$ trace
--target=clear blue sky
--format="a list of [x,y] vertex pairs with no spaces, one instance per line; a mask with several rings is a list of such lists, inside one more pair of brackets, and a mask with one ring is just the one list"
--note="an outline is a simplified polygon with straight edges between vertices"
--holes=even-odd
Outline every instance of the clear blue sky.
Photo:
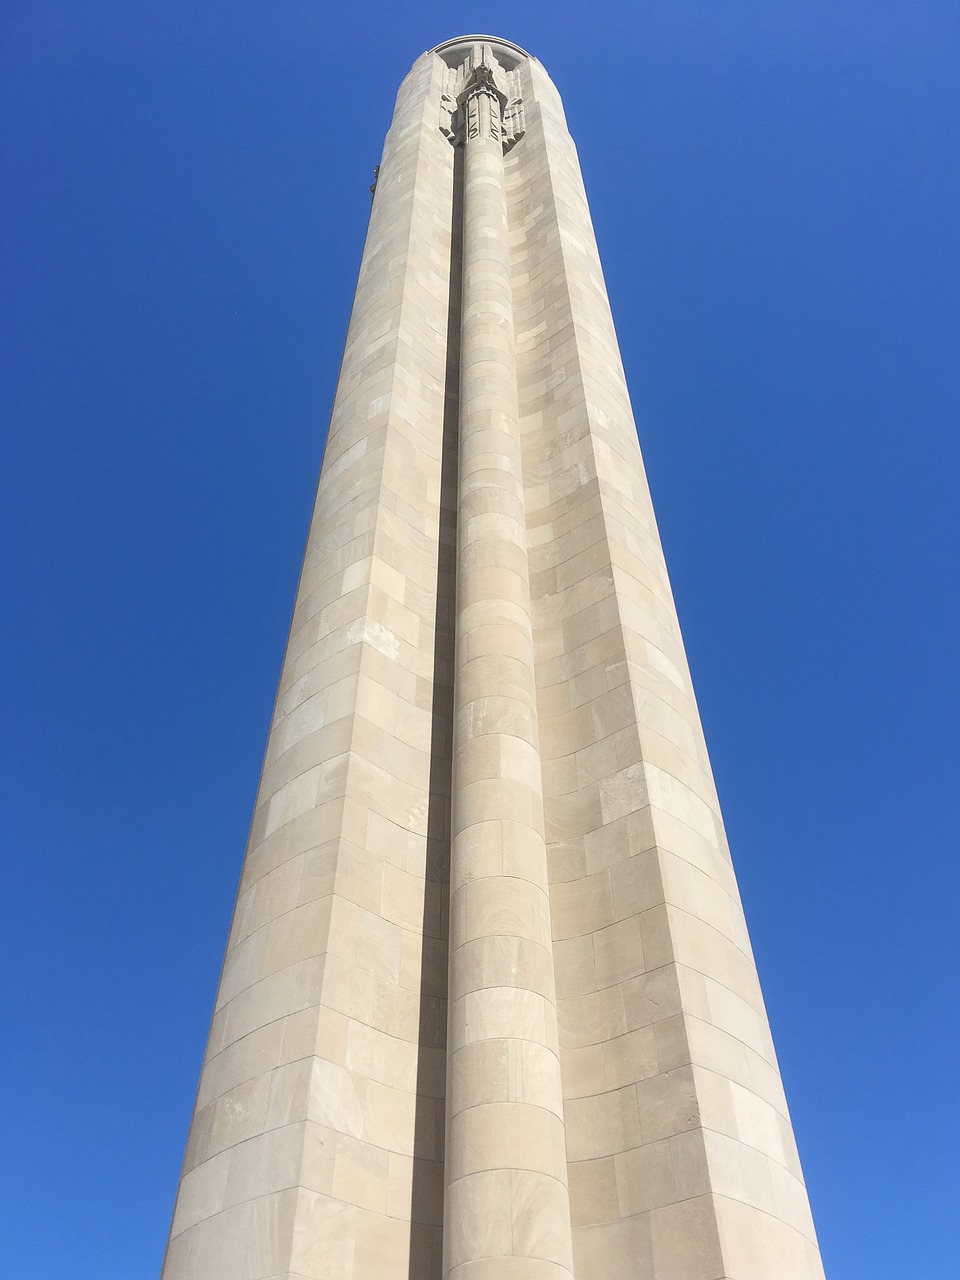
[[957,741],[958,275],[960,7],[952,0],[668,0],[442,5],[289,0],[7,0],[0,60],[3,280],[2,423],[2,893],[3,1055],[0,1078],[2,1280],[150,1280],[157,1275],[286,632],[379,153],[398,83],[420,51],[467,29],[494,29],[540,56],[562,92],[581,156],[668,558],[830,1280],[939,1280],[957,1275]]

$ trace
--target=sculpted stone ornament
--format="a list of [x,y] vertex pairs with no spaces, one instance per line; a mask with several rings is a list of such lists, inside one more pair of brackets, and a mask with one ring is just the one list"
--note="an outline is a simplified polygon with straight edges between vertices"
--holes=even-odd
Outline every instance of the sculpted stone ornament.
[[471,138],[484,137],[499,141],[502,135],[501,120],[506,100],[496,87],[491,70],[482,62],[474,71],[466,89],[461,95],[458,104],[466,119],[466,137]]
[[502,142],[504,153],[510,150],[524,136],[525,128],[522,97],[510,98],[498,87],[493,69],[482,61],[470,71],[466,88],[455,97],[449,92],[442,92],[440,102],[440,131],[455,145],[462,145],[466,137],[489,137]]

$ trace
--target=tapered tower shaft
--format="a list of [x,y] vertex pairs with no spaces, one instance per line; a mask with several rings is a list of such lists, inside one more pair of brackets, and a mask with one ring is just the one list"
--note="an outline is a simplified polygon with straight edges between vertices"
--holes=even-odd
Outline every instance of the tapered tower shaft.
[[580,171],[557,91],[538,62],[508,41],[469,35],[421,56],[401,87],[380,170],[278,695],[161,1280],[823,1280],[819,1254],[655,522]]

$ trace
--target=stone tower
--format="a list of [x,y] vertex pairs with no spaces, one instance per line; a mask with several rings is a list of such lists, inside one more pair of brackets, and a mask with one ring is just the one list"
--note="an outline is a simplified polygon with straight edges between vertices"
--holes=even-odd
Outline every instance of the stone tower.
[[420,56],[401,88],[382,160],[271,732],[165,1260],[162,1280],[812,1280],[823,1273],[651,505],[579,167],[558,94],[539,62],[506,40],[468,35]]

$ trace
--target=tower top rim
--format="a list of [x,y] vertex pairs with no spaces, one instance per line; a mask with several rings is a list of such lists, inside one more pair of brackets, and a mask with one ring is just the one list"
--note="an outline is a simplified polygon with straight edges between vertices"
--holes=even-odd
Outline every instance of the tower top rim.
[[532,58],[531,54],[520,46],[513,42],[503,38],[488,34],[479,34],[473,33],[463,35],[440,43],[428,51],[434,54],[441,54],[447,50],[464,44],[482,42],[502,46],[525,58]]

